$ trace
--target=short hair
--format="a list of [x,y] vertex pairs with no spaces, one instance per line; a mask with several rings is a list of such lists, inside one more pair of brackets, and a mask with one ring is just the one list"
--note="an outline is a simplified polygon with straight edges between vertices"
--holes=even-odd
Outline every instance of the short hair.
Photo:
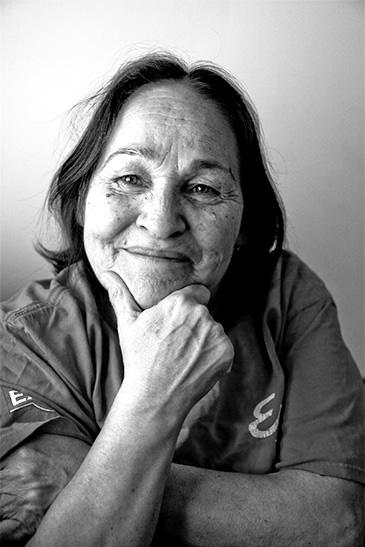
[[226,287],[239,284],[242,293],[243,282],[250,285],[249,294],[253,297],[253,287],[257,288],[255,300],[264,296],[266,284],[281,252],[285,236],[284,210],[272,179],[264,152],[258,116],[247,95],[235,79],[222,68],[207,62],[194,63],[189,67],[185,61],[168,52],[146,54],[124,64],[104,87],[88,101],[96,103],[93,114],[75,147],[61,165],[52,180],[47,197],[48,209],[58,223],[64,243],[63,249],[51,250],[39,243],[36,248],[38,252],[52,264],[56,272],[80,260],[88,265],[83,242],[83,229],[78,220],[78,213],[84,202],[89,183],[96,170],[122,107],[135,91],[143,86],[168,80],[184,82],[216,104],[227,120],[236,137],[239,154],[240,180],[244,206],[241,228],[245,243],[239,251],[235,252],[225,276]]

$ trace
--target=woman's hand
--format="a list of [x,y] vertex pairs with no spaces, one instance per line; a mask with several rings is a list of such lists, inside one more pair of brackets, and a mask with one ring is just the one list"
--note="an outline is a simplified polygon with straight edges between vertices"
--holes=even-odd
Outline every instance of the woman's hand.
[[233,347],[222,326],[213,319],[206,306],[210,297],[210,291],[203,285],[191,285],[170,294],[153,307],[142,311],[122,279],[114,271],[104,273],[103,283],[107,290],[117,318],[119,338],[122,352],[125,371],[123,390],[129,392],[136,402],[142,402],[152,409],[157,408],[173,413],[171,417],[182,421],[195,403],[208,392],[211,388],[230,368],[233,357]]

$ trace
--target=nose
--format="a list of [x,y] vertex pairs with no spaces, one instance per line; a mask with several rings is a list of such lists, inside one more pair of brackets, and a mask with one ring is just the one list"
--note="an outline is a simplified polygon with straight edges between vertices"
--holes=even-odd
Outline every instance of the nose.
[[143,201],[140,205],[139,213],[136,221],[137,226],[148,231],[151,236],[158,239],[166,239],[180,235],[186,230],[187,225],[177,194],[170,189],[155,189],[143,197]]

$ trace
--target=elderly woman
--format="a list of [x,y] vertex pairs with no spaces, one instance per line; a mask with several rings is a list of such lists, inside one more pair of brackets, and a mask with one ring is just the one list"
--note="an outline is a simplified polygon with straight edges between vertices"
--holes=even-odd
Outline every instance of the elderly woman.
[[63,231],[64,247],[58,251],[40,250],[56,266],[56,278],[32,284],[2,306],[2,523],[0,528],[4,542],[39,546],[145,546],[152,544],[224,546],[353,546],[361,544],[364,470],[361,379],[341,336],[334,303],[323,283],[297,256],[283,249],[284,217],[261,150],[256,115],[236,83],[223,70],[207,65],[188,66],[169,54],[147,56],[125,65],[99,95],[93,116],[77,145],[58,171],[50,187],[49,204]]

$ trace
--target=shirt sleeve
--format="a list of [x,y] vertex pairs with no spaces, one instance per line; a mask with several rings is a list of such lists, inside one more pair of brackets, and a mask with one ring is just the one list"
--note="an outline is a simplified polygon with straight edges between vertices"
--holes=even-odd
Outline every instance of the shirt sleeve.
[[87,405],[78,389],[74,386],[53,367],[37,349],[30,336],[28,344],[27,334],[20,333],[20,329],[12,329],[2,322],[0,326],[0,361],[1,365],[0,382],[0,458],[2,458],[36,432],[40,430],[55,434],[77,438],[91,445],[96,434],[92,431],[93,422],[86,409]]
[[315,290],[305,289],[301,291],[298,298],[300,307],[288,314],[280,352],[280,357],[285,377],[285,397],[282,411],[277,469],[290,468],[297,468],[325,475],[365,482],[364,435],[364,405],[363,388],[359,372],[342,337],[336,307],[329,293],[319,280]]

